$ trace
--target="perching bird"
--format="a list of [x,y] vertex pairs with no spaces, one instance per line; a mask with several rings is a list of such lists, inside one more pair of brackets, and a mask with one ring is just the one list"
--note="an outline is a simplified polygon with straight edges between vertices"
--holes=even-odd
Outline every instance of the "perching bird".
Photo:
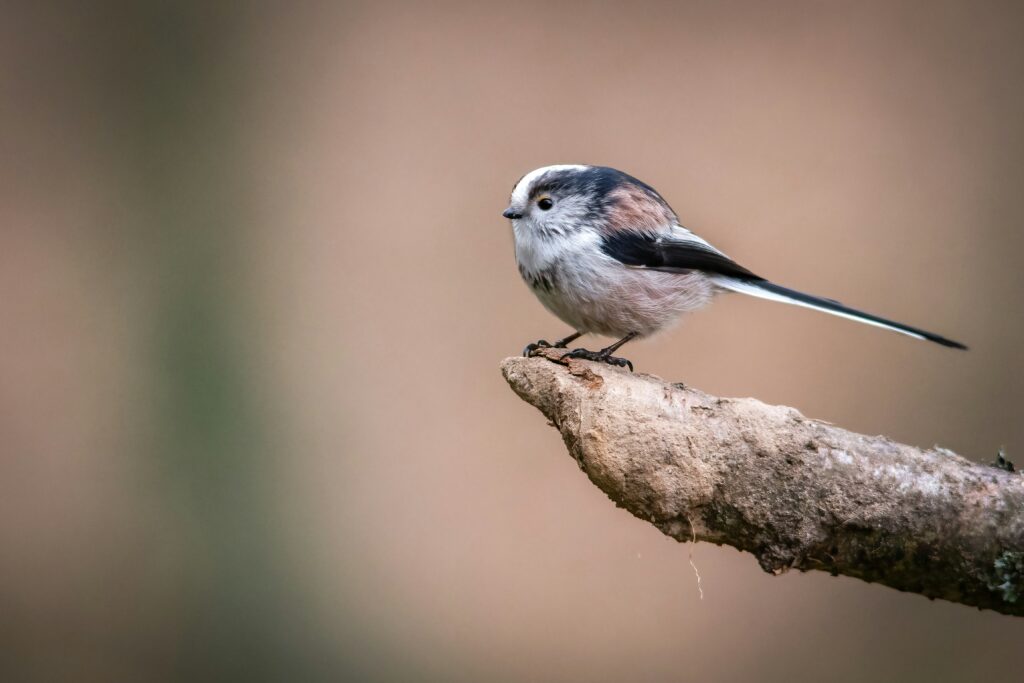
[[544,306],[576,331],[553,345],[543,340],[526,346],[524,356],[544,347],[563,348],[583,334],[592,333],[621,338],[598,352],[577,348],[567,355],[633,368],[631,362],[611,354],[631,339],[645,337],[665,328],[683,314],[707,305],[716,294],[729,291],[811,308],[954,348],[965,349],[964,345],[932,333],[853,309],[833,300],[817,297],[774,284],[743,267],[680,224],[677,215],[656,190],[636,178],[609,167],[578,165],[553,165],[532,170],[517,182],[503,216],[512,220],[518,271]]

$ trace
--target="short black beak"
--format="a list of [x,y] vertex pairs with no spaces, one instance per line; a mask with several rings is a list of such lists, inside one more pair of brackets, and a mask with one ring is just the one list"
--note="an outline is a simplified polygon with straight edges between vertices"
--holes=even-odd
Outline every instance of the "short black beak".
[[511,219],[518,219],[522,218],[522,214],[517,212],[511,207],[508,207],[502,214],[504,218]]

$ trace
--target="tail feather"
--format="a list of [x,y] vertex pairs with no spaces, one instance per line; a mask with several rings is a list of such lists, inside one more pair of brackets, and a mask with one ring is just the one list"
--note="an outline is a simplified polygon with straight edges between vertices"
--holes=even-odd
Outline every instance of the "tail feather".
[[766,280],[743,280],[729,277],[719,276],[714,278],[715,283],[722,288],[760,298],[801,306],[898,332],[912,337],[933,342],[950,348],[967,349],[965,345],[933,333],[906,325],[848,307],[836,301],[815,296],[777,285]]

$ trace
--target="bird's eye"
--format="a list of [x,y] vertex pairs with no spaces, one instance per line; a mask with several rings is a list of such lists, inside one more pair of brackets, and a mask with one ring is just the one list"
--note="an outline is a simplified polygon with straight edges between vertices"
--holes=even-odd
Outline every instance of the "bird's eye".
[[538,206],[541,210],[546,211],[550,210],[553,206],[553,201],[548,197],[544,197],[539,199],[537,203]]

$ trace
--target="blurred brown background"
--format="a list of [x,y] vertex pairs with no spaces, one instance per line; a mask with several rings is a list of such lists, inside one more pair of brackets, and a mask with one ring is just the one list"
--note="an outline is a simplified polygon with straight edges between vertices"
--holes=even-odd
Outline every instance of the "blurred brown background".
[[1024,226],[1024,15],[1018,3],[445,3],[286,4],[126,3],[4,6],[0,22],[0,678],[6,681],[316,680],[515,681],[950,681],[1019,679],[1024,622],[824,574],[766,576],[750,556],[704,544],[692,548],[706,597],[700,601],[685,547],[614,507],[579,471],[555,432],[504,385],[497,363],[530,341],[569,332],[532,298],[515,271],[509,225],[500,215],[513,183],[530,168],[565,161],[620,166],[658,187],[688,224],[759,274],[963,340],[973,349],[965,355],[803,310],[733,296],[627,354],[641,369],[715,393],[787,404],[845,427],[991,461],[1000,445],[1023,465]]

